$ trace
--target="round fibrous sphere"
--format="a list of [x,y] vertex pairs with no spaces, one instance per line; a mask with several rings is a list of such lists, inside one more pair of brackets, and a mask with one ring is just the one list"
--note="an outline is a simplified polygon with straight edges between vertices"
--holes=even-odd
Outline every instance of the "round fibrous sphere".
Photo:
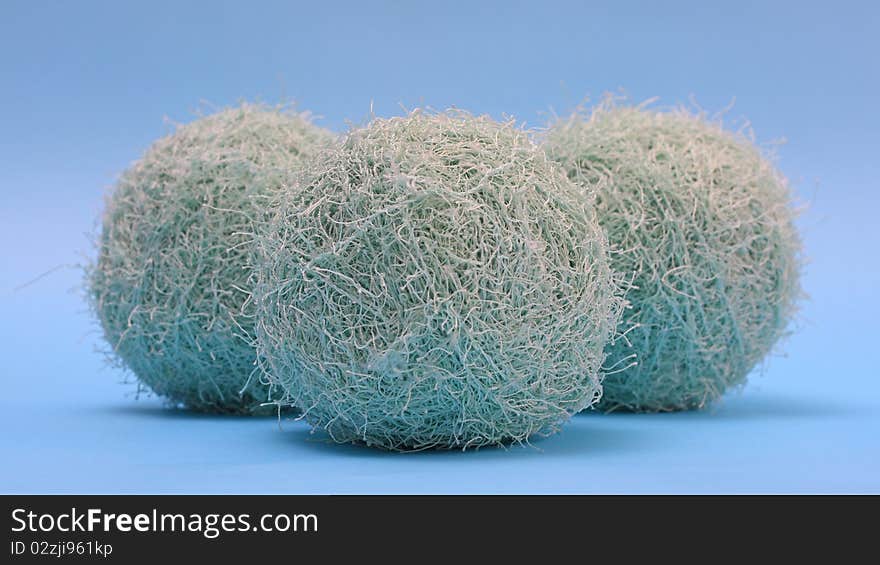
[[261,239],[257,289],[259,350],[272,382],[288,394],[284,400],[300,408],[306,420],[339,442],[353,442],[394,450],[474,447],[525,441],[535,433],[550,433],[572,414],[595,402],[600,393],[599,373],[605,344],[617,324],[621,306],[619,281],[610,268],[605,237],[596,220],[592,202],[514,125],[460,112],[416,113],[376,121],[352,133],[328,155],[313,163],[278,205],[278,214]]
[[604,392],[599,410],[666,411],[700,408],[742,382],[785,333],[799,296],[800,241],[793,222],[795,214],[786,180],[745,134],[728,132],[721,125],[684,110],[659,112],[639,107],[619,106],[608,100],[588,116],[578,113],[551,126],[545,146],[550,156],[563,164],[571,178],[584,187],[599,187],[596,202],[600,222],[609,235],[613,268],[633,278],[627,297],[632,306],[621,322],[622,337],[609,346]]
[[140,384],[176,405],[199,411],[250,414],[267,401],[268,390],[255,374],[255,350],[251,338],[254,322],[249,283],[248,242],[253,240],[254,224],[266,216],[264,199],[279,187],[279,180],[333,140],[330,133],[311,124],[304,114],[257,105],[244,105],[195,120],[155,143],[142,158],[123,173],[106,203],[96,262],[87,270],[87,282],[93,307],[115,359],[134,374]]

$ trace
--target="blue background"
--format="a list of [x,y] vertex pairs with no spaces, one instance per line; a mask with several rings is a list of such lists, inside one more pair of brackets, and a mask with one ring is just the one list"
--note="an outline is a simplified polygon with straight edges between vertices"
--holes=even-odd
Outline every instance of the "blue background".
[[[880,492],[880,374],[876,358],[878,336],[880,116],[877,106],[880,14],[875,3],[745,2],[499,2],[207,3],[153,2],[3,2],[0,6],[0,363],[0,492]],[[315,441],[302,422],[200,416],[162,409],[159,400],[133,398],[134,389],[93,350],[100,341],[79,293],[79,271],[66,266],[23,288],[15,288],[49,269],[82,261],[105,192],[118,174],[170,126],[163,120],[188,121],[203,99],[221,107],[245,98],[274,102],[287,97],[324,118],[318,122],[339,132],[376,114],[400,114],[403,106],[459,107],[500,117],[509,113],[529,125],[541,125],[552,107],[562,113],[585,98],[623,87],[636,101],[659,95],[661,104],[686,103],[691,95],[707,110],[720,110],[737,97],[730,119],[750,118],[760,141],[788,138],[778,162],[810,209],[800,221],[811,262],[803,282],[812,299],[805,303],[796,334],[785,344],[786,357],[776,357],[748,386],[705,412],[664,415],[577,415],[562,433],[527,448],[401,455]]]

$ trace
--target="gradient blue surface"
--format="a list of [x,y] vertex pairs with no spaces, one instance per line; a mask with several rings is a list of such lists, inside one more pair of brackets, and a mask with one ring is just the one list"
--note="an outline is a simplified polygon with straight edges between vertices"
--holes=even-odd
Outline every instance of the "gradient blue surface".
[[[255,2],[4,2],[0,7],[0,349],[3,360],[0,396],[0,492],[288,492],[292,493],[439,492],[880,492],[880,371],[875,360],[880,280],[878,113],[880,9],[871,3],[749,2],[607,2],[608,6],[549,2],[326,2],[319,7]],[[717,111],[737,97],[730,118],[749,117],[760,140],[788,139],[778,161],[810,208],[801,221],[810,261],[804,284],[811,296],[786,350],[746,387],[706,412],[665,415],[578,416],[558,435],[536,443],[536,448],[397,455],[315,441],[301,422],[199,416],[163,409],[156,399],[133,399],[133,388],[94,351],[99,338],[76,288],[81,277],[75,268],[63,268],[21,289],[15,288],[53,267],[80,262],[107,186],[157,137],[170,130],[163,117],[186,122],[203,99],[221,107],[241,99],[293,97],[338,132],[370,115],[401,114],[401,107],[453,105],[480,113],[511,114],[530,125],[541,124],[551,107],[563,112],[584,98],[623,87],[636,101],[659,95],[662,104],[686,102],[692,93],[703,107]]]

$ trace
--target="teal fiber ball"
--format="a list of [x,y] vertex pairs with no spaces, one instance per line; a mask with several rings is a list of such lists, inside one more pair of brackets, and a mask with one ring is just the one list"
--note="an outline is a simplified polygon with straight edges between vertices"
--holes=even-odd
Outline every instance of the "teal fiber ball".
[[609,266],[606,241],[589,199],[513,124],[453,111],[377,120],[349,134],[342,144],[312,163],[277,203],[278,213],[259,239],[260,258],[256,264],[257,343],[270,382],[286,393],[281,402],[298,406],[308,422],[340,442],[354,442],[392,450],[475,447],[525,441],[535,434],[552,432],[572,414],[592,404],[600,394],[599,374],[605,344],[615,327],[622,305],[619,282]]
[[659,112],[641,108],[616,106],[609,100],[587,116],[578,113],[551,126],[544,147],[578,185],[596,190],[599,220],[613,246],[612,265],[618,272],[634,277],[627,297],[632,307],[619,326],[623,335],[608,348],[608,370],[599,409],[655,412],[700,408],[742,382],[785,333],[800,294],[800,240],[794,225],[795,214],[787,181],[746,136],[725,131],[720,125],[683,111]]
[[250,299],[248,246],[256,224],[265,216],[265,198],[279,188],[279,178],[300,166],[333,139],[330,133],[311,124],[305,115],[274,108],[247,104],[202,118],[182,127],[156,143],[122,175],[106,203],[96,262],[88,269],[87,280],[92,306],[112,350],[112,357],[133,373],[140,384],[176,406],[213,413],[252,413],[268,400],[268,390],[255,374],[255,349],[251,340],[255,323]]

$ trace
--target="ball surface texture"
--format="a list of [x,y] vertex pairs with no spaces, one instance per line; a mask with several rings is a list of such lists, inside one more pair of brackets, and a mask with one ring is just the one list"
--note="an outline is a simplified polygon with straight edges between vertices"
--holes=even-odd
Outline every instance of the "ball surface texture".
[[621,307],[619,282],[609,267],[607,244],[588,198],[514,125],[455,111],[427,113],[417,111],[404,117],[377,120],[350,135],[328,155],[313,164],[278,205],[278,214],[262,239],[255,296],[259,313],[258,344],[271,382],[287,392],[286,401],[302,409],[305,419],[337,440],[396,450],[474,447],[524,441],[535,433],[550,433],[573,413],[593,403],[600,392],[599,373],[605,343],[616,326]]
[[309,123],[306,116],[279,109],[247,104],[196,120],[155,143],[142,158],[123,173],[106,203],[96,262],[88,269],[87,283],[94,310],[112,349],[112,356],[135,375],[140,385],[165,398],[170,404],[195,410],[222,413],[252,413],[267,399],[267,389],[254,375],[255,349],[250,341],[254,323],[249,284],[248,241],[252,241],[255,222],[265,215],[263,199],[279,187],[278,179],[333,140],[331,134]]
[[609,346],[607,364],[619,370],[609,370],[603,383],[604,391],[599,410],[664,411],[700,408],[742,382],[785,333],[799,296],[800,240],[793,223],[795,215],[787,182],[747,136],[726,131],[720,125],[685,111],[659,112],[637,107],[618,106],[609,101],[598,106],[589,117],[578,113],[551,126],[544,145],[549,155],[564,165],[572,180],[584,187],[598,187],[596,204],[599,218],[613,248],[612,265],[618,272],[634,277],[627,297],[632,307],[621,320],[620,333],[626,335]]

